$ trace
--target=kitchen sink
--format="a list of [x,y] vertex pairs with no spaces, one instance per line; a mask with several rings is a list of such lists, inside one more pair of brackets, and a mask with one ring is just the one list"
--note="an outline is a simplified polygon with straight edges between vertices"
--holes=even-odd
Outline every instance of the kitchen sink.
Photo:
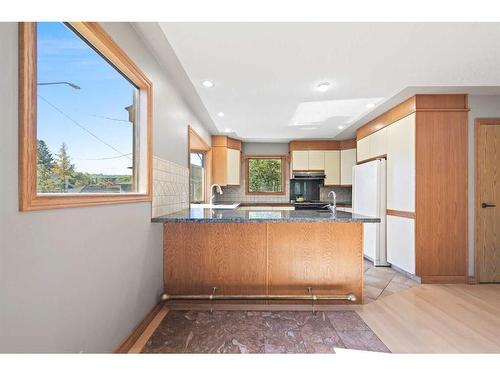
[[211,204],[203,203],[201,204],[191,204],[190,207],[193,208],[202,208],[221,209],[236,209],[240,204],[240,203],[220,204]]

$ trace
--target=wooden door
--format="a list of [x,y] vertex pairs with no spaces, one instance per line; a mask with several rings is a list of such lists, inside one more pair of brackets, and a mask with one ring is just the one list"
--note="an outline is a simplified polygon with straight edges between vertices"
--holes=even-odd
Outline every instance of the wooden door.
[[500,120],[476,120],[476,263],[476,268],[479,282],[500,282]]

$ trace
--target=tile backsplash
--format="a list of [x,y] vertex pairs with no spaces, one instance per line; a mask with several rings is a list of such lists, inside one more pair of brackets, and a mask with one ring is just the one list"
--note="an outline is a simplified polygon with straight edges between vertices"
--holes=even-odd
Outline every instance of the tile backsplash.
[[344,187],[321,187],[320,190],[320,200],[328,202],[331,198],[328,197],[328,193],[333,190],[334,192],[335,190],[337,202],[352,202],[352,187],[348,186]]
[[188,168],[166,160],[153,156],[153,189],[152,212],[152,217],[160,216],[181,210],[189,207],[189,170]]
[[[242,161],[240,169],[240,186],[228,186],[222,187],[223,193],[222,195],[217,194],[215,198],[216,202],[227,202],[250,203],[289,203],[289,179],[287,177],[285,183],[285,195],[246,195],[246,172],[245,174],[246,163]],[[288,170],[289,166],[286,162],[286,169],[287,167],[286,176],[288,175]]]

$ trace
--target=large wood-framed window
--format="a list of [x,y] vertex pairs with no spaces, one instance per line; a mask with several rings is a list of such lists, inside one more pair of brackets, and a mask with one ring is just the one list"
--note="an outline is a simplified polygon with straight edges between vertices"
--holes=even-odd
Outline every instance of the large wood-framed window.
[[286,156],[274,156],[257,155],[253,156],[245,156],[246,182],[246,194],[251,195],[282,195],[286,194],[286,184],[285,180],[286,176]]
[[140,69],[111,38],[99,24],[91,22],[70,22],[66,23],[20,23],[19,28],[19,209],[23,211],[145,201],[151,201],[152,190],[152,84]]

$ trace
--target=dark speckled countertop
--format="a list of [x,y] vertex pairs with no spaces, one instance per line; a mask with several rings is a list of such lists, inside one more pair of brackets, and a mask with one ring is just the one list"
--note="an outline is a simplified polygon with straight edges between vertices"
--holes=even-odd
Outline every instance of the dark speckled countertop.
[[214,222],[309,222],[370,223],[379,223],[381,218],[369,217],[338,210],[335,216],[328,212],[320,212],[313,210],[261,210],[257,209],[253,210],[223,209],[190,208],[174,213],[154,218],[152,218],[152,222],[159,223],[168,223],[197,222],[201,223]]

